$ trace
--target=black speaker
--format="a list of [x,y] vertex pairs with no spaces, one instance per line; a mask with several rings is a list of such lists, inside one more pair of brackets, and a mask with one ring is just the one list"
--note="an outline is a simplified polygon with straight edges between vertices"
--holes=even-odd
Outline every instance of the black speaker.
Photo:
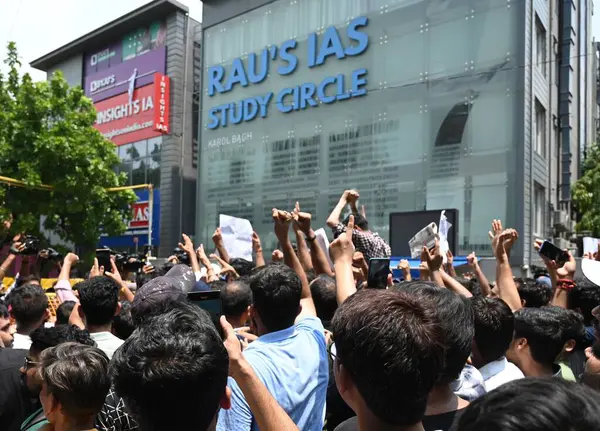
[[[389,224],[390,228],[390,244],[393,257],[410,257],[409,240],[418,232],[427,225],[433,222],[439,227],[440,215],[444,209],[438,210],[431,210],[411,212],[406,212],[390,213],[390,220]],[[448,234],[449,249],[456,257],[458,245],[458,215],[458,210],[454,209],[445,209],[445,215],[448,221],[452,226]]]

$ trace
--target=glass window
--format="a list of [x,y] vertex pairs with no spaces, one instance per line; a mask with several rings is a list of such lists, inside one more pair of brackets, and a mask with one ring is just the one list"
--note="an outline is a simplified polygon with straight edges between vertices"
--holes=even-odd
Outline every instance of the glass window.
[[126,181],[125,185],[130,185],[133,183],[131,182],[132,176],[132,167],[131,163],[121,163],[119,170],[120,173],[125,173],[127,177],[127,181]]
[[132,159],[138,159],[145,158],[147,154],[147,140],[143,140],[138,142],[132,144],[131,143],[132,147],[131,153]]
[[162,139],[161,137],[156,137],[158,138],[154,138],[148,139],[148,150],[147,154],[152,156],[154,160],[157,156],[159,160],[160,158],[160,153],[161,149]]
[[160,165],[159,161],[155,161],[151,158],[148,158],[147,181],[149,184],[153,184],[155,188],[160,188]]
[[541,21],[536,14],[535,22],[536,40],[536,60],[538,69],[545,77],[547,73],[547,46],[546,31]]
[[541,156],[546,157],[546,111],[539,101],[536,98],[535,103],[535,121],[534,125],[535,131],[535,151]]
[[132,144],[127,144],[119,146],[119,156],[122,161],[128,161],[132,159]]
[[534,235],[538,238],[545,238],[546,234],[546,227],[544,222],[545,218],[545,189],[541,186],[535,182],[534,187],[534,212],[533,229]]
[[132,185],[145,184],[146,182],[146,160],[137,160],[133,161],[132,168]]
[[[518,114],[524,92],[519,83],[523,45],[519,38],[524,0],[511,1],[511,8],[499,0],[421,1],[345,0],[276,1],[206,30],[205,35],[199,154],[199,198],[203,204],[198,215],[200,242],[209,242],[220,212],[251,219],[267,250],[276,247],[270,211],[275,207],[291,209],[296,201],[313,214],[313,225],[322,227],[344,189],[358,188],[372,229],[387,239],[390,212],[458,208],[461,220],[459,229],[463,251],[483,250],[481,254],[491,254],[487,234],[491,218],[503,218],[508,226],[517,224],[512,211],[508,211],[506,203],[515,198],[516,188],[508,185],[515,176],[519,118]],[[306,83],[320,84],[326,77],[344,76],[346,87],[353,71],[367,68],[368,95],[302,109],[285,114],[279,111],[274,100],[268,105],[268,117],[212,130],[207,128],[211,108],[274,92],[273,100],[282,89]],[[250,52],[260,56],[265,47],[280,44],[291,37],[297,41],[298,69],[286,76],[278,75],[277,68],[285,64],[278,59],[270,62],[269,76],[262,82],[245,86],[237,85],[230,91],[208,96],[209,67],[221,64],[229,74],[233,60],[240,57],[247,68]],[[321,42],[325,28],[336,25],[343,43],[350,43],[345,30],[350,17],[368,16],[369,24],[362,30],[369,35],[369,48],[361,55],[340,60],[331,55],[322,66],[307,68],[308,36],[316,31]]]

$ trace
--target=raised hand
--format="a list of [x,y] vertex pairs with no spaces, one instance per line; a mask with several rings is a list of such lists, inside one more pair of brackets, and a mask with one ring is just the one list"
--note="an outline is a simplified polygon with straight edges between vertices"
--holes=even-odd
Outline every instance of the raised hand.
[[272,211],[272,215],[274,223],[274,230],[277,237],[282,243],[282,239],[288,239],[289,228],[293,219],[292,214],[288,213],[289,212],[279,210],[274,208]]
[[499,234],[494,237],[492,245],[495,257],[499,259],[509,255],[512,247],[518,238],[518,232],[514,229],[506,229]]
[[476,268],[478,265],[478,259],[475,253],[473,252],[467,256],[467,264],[473,268]]
[[430,272],[439,271],[443,263],[443,257],[439,249],[439,240],[436,240],[435,247],[431,251],[424,245],[421,255],[421,261],[426,263],[428,268]]
[[252,237],[252,243],[254,252],[260,251],[262,250],[261,241],[259,235],[255,232],[253,232]]
[[277,249],[273,251],[272,256],[272,261],[275,262],[279,262],[283,261],[284,257],[282,252],[279,250]]
[[73,265],[77,263],[79,261],[79,257],[76,254],[72,253],[68,253],[65,257],[64,259],[64,263],[67,264]]
[[350,216],[346,232],[342,233],[338,238],[331,243],[329,251],[332,259],[334,263],[348,263],[352,266],[355,249],[352,239],[352,237],[354,226],[354,216]]
[[214,241],[215,246],[219,246],[223,244],[223,241],[221,229],[220,227],[216,229],[212,237],[213,243]]
[[104,268],[103,266],[99,266],[98,258],[94,258],[94,263],[90,271],[89,276],[90,279],[96,277],[104,275]]
[[183,242],[183,243],[179,242],[179,248],[183,250],[190,256],[194,255],[195,252],[193,243],[190,238],[186,234],[182,234]]
[[347,190],[344,192],[344,196],[348,204],[356,204],[360,196],[357,190]]
[[302,212],[300,211],[300,207],[299,202],[296,202],[295,208],[292,214],[295,228],[303,232],[306,236],[310,232],[311,226],[311,219],[312,217],[310,213]]

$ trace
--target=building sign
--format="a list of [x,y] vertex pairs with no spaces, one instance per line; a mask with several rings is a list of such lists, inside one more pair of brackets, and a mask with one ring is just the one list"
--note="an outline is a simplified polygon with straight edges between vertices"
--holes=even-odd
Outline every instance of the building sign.
[[[273,107],[284,114],[313,107],[318,107],[320,103],[329,104],[367,95],[367,70],[363,68],[355,69],[348,77],[344,74],[327,77],[319,83],[306,83],[282,89],[276,94],[272,92],[235,102],[224,104],[210,108],[208,114],[208,129],[215,129],[253,120],[258,117],[265,118]],[[266,47],[260,54],[253,53],[248,56],[247,65],[239,58],[234,59],[229,70],[219,64],[208,68],[207,91],[210,98],[217,93],[226,93],[234,90],[237,86],[246,87],[264,82],[268,77],[271,64],[279,58],[281,64],[275,69],[278,74],[283,76],[290,75],[296,70],[299,64],[298,58],[294,52],[297,47],[297,41],[293,39],[284,42],[279,46]],[[367,50],[369,43],[369,36],[360,29],[368,25],[368,18],[360,17],[351,21],[345,30],[347,37],[351,42],[345,47],[337,29],[333,26],[329,27],[322,36],[317,33],[308,34],[307,43],[307,60],[306,67],[311,68],[319,67],[331,58],[339,60],[360,55]]]
[[155,83],[155,100],[157,104],[155,108],[155,120],[154,129],[165,134],[169,134],[169,117],[170,109],[169,111],[170,87],[170,78],[165,75],[160,75]]
[[156,21],[146,27],[141,27],[130,33],[125,36],[122,41],[122,59],[125,61],[135,58],[157,48],[165,46],[166,36],[166,26],[164,22]]
[[[150,217],[149,198],[149,190],[136,190],[135,192],[138,198],[137,202],[132,205],[132,219],[129,223],[127,231],[123,235],[114,237],[102,236],[99,243],[99,247],[106,247],[118,249],[127,247],[133,249],[136,245],[140,248],[148,244],[148,233]],[[152,224],[152,241],[153,245],[159,245],[160,213],[160,190],[154,188],[153,193]]]
[[115,66],[122,63],[122,53],[121,44],[115,44],[105,48],[86,54],[84,60],[84,75],[86,76]]
[[95,102],[103,100],[128,91],[132,83],[132,77],[134,76],[133,82],[134,88],[139,88],[154,82],[154,73],[158,72],[164,75],[166,67],[166,48],[162,47],[111,68],[86,76],[84,80],[84,86],[85,94]]
[[[162,135],[168,133],[169,123],[168,117],[169,113],[169,78],[156,72],[153,84],[134,90],[130,93],[127,92],[106,100],[96,103],[97,118],[95,127],[107,138],[117,145],[120,145]],[[165,94],[157,99],[157,88],[162,85],[165,90]],[[156,103],[161,103],[162,96],[163,109],[159,109]],[[163,90],[159,88],[158,92],[162,95]]]

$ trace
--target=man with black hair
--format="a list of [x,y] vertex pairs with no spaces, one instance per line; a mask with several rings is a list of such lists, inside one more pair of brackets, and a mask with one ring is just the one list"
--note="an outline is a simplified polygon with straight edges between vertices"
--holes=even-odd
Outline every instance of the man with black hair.
[[321,274],[310,283],[311,294],[313,298],[318,317],[321,319],[325,328],[328,329],[338,306],[336,296],[336,286],[335,279],[327,275]]
[[76,301],[65,301],[58,306],[56,310],[56,319],[55,326],[65,325],[69,325],[69,319],[72,311],[76,304]]
[[565,380],[572,381],[577,381],[576,376],[580,376],[583,372],[586,360],[585,347],[588,346],[584,343],[585,337],[585,328],[583,322],[583,316],[578,312],[561,308],[561,312],[558,315],[562,337],[565,341],[563,348],[556,362],[560,366],[562,376]]
[[[96,345],[89,333],[74,326],[62,326],[49,328],[41,327],[30,333],[31,343],[29,351],[16,350],[13,352],[22,352],[19,364],[3,365],[0,355],[0,405],[0,431],[11,431],[26,430],[30,427],[45,423],[45,415],[39,403],[39,397],[42,383],[39,375],[40,355],[44,350],[66,342],[75,342],[91,346]],[[11,349],[1,349],[0,352],[9,351]]]
[[373,258],[385,258],[391,256],[391,247],[378,234],[370,231],[368,222],[364,214],[359,213],[357,207],[357,202],[359,198],[359,193],[355,190],[346,190],[342,195],[338,203],[327,220],[327,224],[333,231],[334,237],[338,237],[342,233],[346,231],[349,220],[349,216],[341,223],[340,219],[342,212],[347,205],[350,205],[354,219],[354,226],[352,238],[357,251],[362,252],[367,262]]
[[[600,305],[600,287],[595,284],[584,277],[582,277],[575,280],[574,287],[568,290],[567,299],[568,308],[579,312],[583,315],[585,327],[591,328],[593,319],[592,310],[596,307]],[[594,333],[590,328],[590,332]],[[592,336],[589,340],[593,340]]]
[[14,339],[13,348],[28,350],[31,344],[30,334],[39,327],[43,326],[50,316],[48,309],[48,299],[45,293],[39,284],[26,284],[12,290],[8,297],[7,302],[9,307],[10,313],[15,320],[17,325]]
[[228,263],[234,268],[237,274],[241,277],[250,276],[256,265],[254,262],[241,258],[231,258]]
[[568,339],[568,334],[564,329],[563,319],[565,319],[567,310],[559,307],[544,307],[542,308],[523,308],[515,313],[514,336],[507,353],[507,358],[518,366],[526,377],[562,377],[561,368],[555,363]]
[[[328,378],[328,366],[324,328],[317,315],[304,269],[294,251],[288,235],[293,216],[289,213],[273,209],[272,213],[277,237],[281,245],[286,265],[270,264],[258,269],[252,276],[250,285],[253,295],[250,316],[252,332],[260,337],[243,352],[245,357],[262,382],[295,423],[304,431],[321,431],[324,423],[326,394]],[[220,411],[217,430],[249,431],[259,426],[246,398],[237,384],[230,380],[229,385],[232,392],[232,409]]]
[[600,423],[600,394],[593,390],[582,385],[557,379],[528,378],[510,382],[478,399],[466,409],[459,421],[456,431],[567,431],[586,431],[597,430]]
[[221,290],[222,311],[229,323],[235,328],[240,328],[246,326],[249,321],[249,308],[252,303],[252,292],[249,285],[244,281],[238,280],[225,285]]
[[[474,330],[473,322],[474,320],[473,311],[469,300],[446,289],[441,288],[434,283],[417,281],[407,282],[393,289],[410,295],[412,300],[419,302],[432,302],[440,324],[440,328],[445,337],[444,363],[438,374],[435,384],[428,397],[426,410],[422,422],[425,431],[446,431],[451,429],[470,402],[455,395],[452,387],[454,383],[460,376],[470,354]],[[340,431],[354,431],[359,429],[357,418],[352,418],[336,429]]]
[[523,378],[524,376],[517,366],[506,359],[506,352],[510,345],[513,338],[514,326],[514,316],[509,306],[502,300],[498,298],[473,297],[471,301],[474,313],[475,332],[472,349],[472,357],[473,365],[478,368],[484,378],[486,390],[490,391],[512,380]]
[[539,308],[548,305],[552,296],[552,288],[543,283],[540,283],[532,279],[526,279],[518,287],[519,294],[523,307]]
[[126,340],[133,332],[135,328],[131,312],[131,303],[128,301],[120,301],[121,308],[118,314],[113,318],[112,329],[112,333],[117,337],[122,340]]
[[119,314],[121,306],[118,300],[119,287],[114,280],[106,276],[97,276],[89,279],[79,284],[79,294],[80,306],[78,309],[79,314],[88,330],[100,349],[111,359],[114,353],[123,343],[124,341],[112,334],[112,324],[114,316]]
[[0,303],[0,348],[11,348],[13,345],[14,338],[12,325],[10,319],[9,313],[7,307],[2,303]]
[[581,378],[582,383],[596,390],[600,391],[600,341],[597,341],[593,346],[589,347],[585,350],[586,358],[585,368]]
[[104,352],[97,348],[76,343],[69,342],[44,350],[40,357],[40,374],[42,381],[42,388],[40,394],[40,400],[47,420],[55,431],[82,430],[93,430],[95,417],[103,405],[110,386],[110,380],[108,374],[108,358]]
[[[436,303],[428,298],[417,298],[401,289],[396,292],[387,290],[363,289],[346,299],[339,307],[331,324],[336,338],[334,360],[336,383],[344,400],[357,414],[357,429],[364,431],[393,430],[414,431],[423,429],[421,424],[427,408],[428,396],[443,372],[445,351],[444,334],[436,312]],[[337,430],[343,430],[344,423]]]

